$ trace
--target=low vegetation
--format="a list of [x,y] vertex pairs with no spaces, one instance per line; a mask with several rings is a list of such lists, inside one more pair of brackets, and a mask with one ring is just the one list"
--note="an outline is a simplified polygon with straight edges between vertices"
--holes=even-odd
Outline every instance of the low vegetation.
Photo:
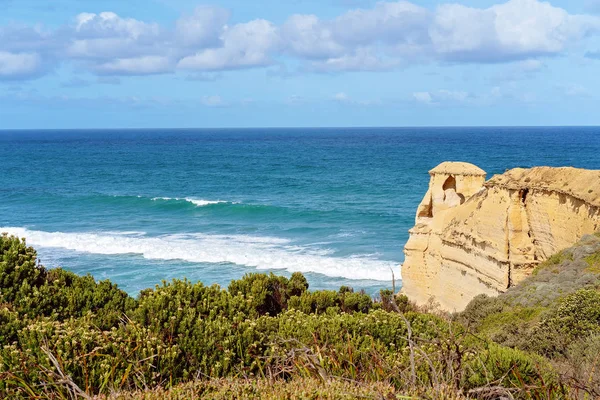
[[[306,279],[297,272],[289,278],[253,273],[231,283],[227,289],[177,279],[143,291],[135,300],[108,281],[97,282],[90,276],[81,277],[61,269],[48,270],[37,262],[36,252],[21,239],[0,235],[0,398],[138,398],[151,399],[174,398],[379,398],[485,399],[506,398],[561,399],[597,396],[600,346],[600,297],[594,256],[600,253],[600,238],[587,239],[569,253],[543,265],[529,282],[498,299],[476,298],[465,312],[455,317],[418,310],[406,298],[383,290],[378,300],[344,286],[338,291],[309,291]],[[577,283],[561,282],[563,272],[576,279]]]
[[551,257],[537,268],[531,276],[499,297],[492,298],[482,295],[475,298],[463,312],[455,319],[477,334],[505,346],[541,355],[550,360],[565,382],[594,398],[600,398],[600,234],[586,236],[574,246]]

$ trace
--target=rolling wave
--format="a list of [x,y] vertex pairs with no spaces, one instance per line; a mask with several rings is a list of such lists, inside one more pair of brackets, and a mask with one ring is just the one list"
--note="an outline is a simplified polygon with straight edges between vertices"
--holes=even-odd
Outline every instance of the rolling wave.
[[155,201],[185,201],[200,207],[217,204],[227,204],[225,203],[234,204],[239,204],[237,203],[218,200],[216,201],[199,199],[189,198],[188,197],[184,198],[157,197],[155,197],[150,200]]
[[260,270],[285,270],[291,272],[312,272],[334,277],[356,280],[390,281],[391,277],[390,268],[397,269],[397,263],[377,259],[369,255],[357,255],[346,257],[335,257],[330,250],[312,248],[294,245],[290,240],[282,238],[240,235],[174,234],[155,237],[119,232],[90,232],[74,233],[38,231],[19,227],[0,227],[0,231],[27,238],[28,244],[42,247],[59,248],[88,253],[110,255],[120,255],[131,254],[140,255],[147,259],[164,260],[180,260],[201,263],[227,263],[256,268]]

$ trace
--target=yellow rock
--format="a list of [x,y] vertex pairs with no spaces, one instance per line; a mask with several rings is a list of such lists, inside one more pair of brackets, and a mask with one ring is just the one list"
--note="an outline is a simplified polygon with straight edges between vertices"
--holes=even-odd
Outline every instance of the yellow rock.
[[514,169],[485,181],[486,173],[475,165],[455,162],[444,162],[429,172],[431,176],[429,188],[417,211],[415,227],[410,230],[410,237],[405,247],[405,261],[402,267],[402,291],[413,301],[424,305],[432,296],[442,309],[461,312],[473,297],[480,294],[497,295],[526,278],[536,265],[562,249],[571,246],[584,235],[600,230],[600,171],[569,168],[536,167],[529,169]]

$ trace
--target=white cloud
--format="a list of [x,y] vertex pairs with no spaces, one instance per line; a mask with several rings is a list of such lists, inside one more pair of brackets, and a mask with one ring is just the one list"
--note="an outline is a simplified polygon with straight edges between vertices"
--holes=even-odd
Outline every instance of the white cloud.
[[179,61],[178,67],[187,70],[203,70],[208,71],[236,69],[272,65],[271,53],[279,46],[279,39],[275,25],[265,20],[255,20],[250,22],[235,25],[225,30],[222,36],[223,47],[205,49],[191,56],[185,57]]
[[69,57],[76,58],[108,61],[112,58],[132,58],[138,56],[163,53],[164,49],[160,45],[163,40],[161,29],[158,24],[144,22],[129,18],[122,18],[113,12],[105,12],[98,14],[82,13],[77,16],[72,31],[68,36],[66,52]]
[[343,55],[345,48],[333,38],[333,33],[330,27],[325,24],[315,15],[293,15],[284,23],[281,29],[281,34],[282,38],[286,44],[287,49],[293,54],[310,59],[315,58],[320,59]]
[[571,45],[589,35],[600,31],[600,18],[587,15],[571,15],[565,10],[537,0],[510,0],[505,3],[486,8],[473,8],[454,3],[444,4],[431,11],[407,1],[381,2],[370,9],[355,9],[328,21],[324,21],[315,16],[293,16],[282,26],[282,39],[293,54],[309,60],[309,71],[348,71],[381,70],[426,60],[444,60],[458,62],[509,62],[559,54],[565,51]]
[[[488,8],[467,7],[456,3],[447,3],[430,10],[408,1],[382,1],[369,8],[358,8],[329,19],[322,19],[314,15],[293,15],[280,25],[261,19],[235,24],[230,24],[230,11],[218,7],[200,6],[171,23],[163,25],[118,15],[112,12],[78,14],[70,24],[51,30],[38,26],[0,25],[0,52],[20,56],[25,63],[26,55],[35,55],[44,72],[62,61],[97,74],[143,75],[188,70],[199,72],[208,72],[281,65],[281,70],[298,67],[298,71],[328,72],[361,71],[380,71],[423,62],[507,63],[521,61],[523,65],[516,67],[525,73],[535,72],[544,58],[568,53],[572,49],[581,50],[587,37],[600,33],[600,17],[593,15],[575,15],[541,0],[509,0]],[[11,72],[11,76],[36,76],[31,74]],[[588,56],[593,57],[595,53],[588,50]],[[4,60],[6,72],[9,61]]]
[[139,75],[160,74],[170,72],[173,70],[173,66],[169,58],[158,56],[141,56],[143,57],[125,58],[121,58],[104,63],[99,64],[94,67],[94,71],[103,75]]
[[481,107],[486,106],[491,106],[505,100],[509,100],[514,103],[515,102],[527,104],[533,103],[537,101],[537,97],[535,93],[523,90],[521,86],[514,83],[511,83],[502,87],[496,86],[487,91],[476,93],[472,93],[460,90],[443,90],[415,92],[412,95],[413,101],[430,106],[443,107],[456,107],[468,105]]
[[214,95],[216,96],[205,96],[201,99],[201,103],[205,106],[210,107],[223,107],[227,106],[227,103],[223,100],[221,96],[220,96]]
[[580,15],[569,15],[565,10],[537,0],[511,0],[505,3],[493,6],[487,9],[477,9],[455,4],[442,5],[436,10],[434,23],[429,30],[435,52],[445,59],[454,61],[489,62],[504,62],[512,60],[526,59],[537,56],[559,54],[572,42],[579,40],[587,35],[600,30],[600,18]]
[[359,106],[371,106],[380,105],[381,103],[380,99],[369,100],[356,100],[344,92],[340,92],[336,94],[330,98],[335,102],[346,105]]
[[333,20],[332,25],[335,37],[342,43],[353,45],[364,45],[381,42],[397,45],[402,42],[407,43],[417,43],[422,44],[428,42],[427,26],[431,15],[428,10],[406,1],[397,2],[378,2],[373,9],[358,9],[350,11]]
[[40,25],[32,26],[10,24],[5,26],[0,26],[0,51],[17,52],[32,52],[41,53],[45,51],[51,51],[61,47],[55,38],[56,34],[52,31],[45,31]]
[[413,94],[413,98],[418,102],[426,104],[433,104],[433,99],[430,93],[428,92],[414,92]]
[[202,47],[217,46],[220,42],[220,36],[226,25],[230,17],[230,12],[223,8],[207,6],[198,6],[191,15],[185,15],[176,21],[176,25],[175,30],[177,43],[183,46]]
[[331,72],[354,71],[379,71],[391,69],[398,65],[398,60],[393,60],[385,59],[373,51],[367,48],[358,48],[355,52],[338,57],[330,58],[320,61],[312,61],[306,69],[317,72]]
[[160,28],[158,24],[150,24],[131,18],[122,18],[114,12],[103,12],[98,14],[90,13],[82,13],[76,16],[74,29],[78,37],[90,38],[111,37],[118,37],[134,39],[140,39],[146,37],[156,37],[160,32]]
[[0,79],[4,79],[8,80],[13,79],[22,79],[34,77],[40,73],[42,69],[41,59],[39,55],[35,53],[13,53],[0,51]]
[[333,96],[333,100],[344,103],[350,101],[350,97],[344,92],[339,92]]
[[442,89],[434,92],[417,92],[413,93],[413,97],[417,102],[429,105],[445,104],[458,103],[463,103],[469,101],[471,96],[468,92],[462,91],[454,91],[446,90]]
[[295,15],[289,18],[281,29],[281,36],[286,48],[290,53],[302,58],[311,60],[307,69],[322,72],[376,70],[388,69],[398,65],[401,60],[388,60],[387,52],[394,56],[422,52],[424,47],[428,47],[429,40],[427,30],[430,13],[425,9],[405,1],[397,2],[381,2],[371,9],[360,9],[352,10],[331,20],[321,20],[315,15]]

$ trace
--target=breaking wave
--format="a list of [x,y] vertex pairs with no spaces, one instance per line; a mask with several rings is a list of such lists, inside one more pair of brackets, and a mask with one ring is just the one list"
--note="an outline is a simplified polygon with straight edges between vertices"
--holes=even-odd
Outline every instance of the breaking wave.
[[[159,197],[155,197],[151,199],[154,201],[185,201],[193,204],[200,207],[217,204],[224,204],[230,202],[218,200],[216,201],[199,199],[189,198],[181,198]],[[230,204],[236,204],[235,202]]]
[[26,238],[29,245],[52,248],[59,248],[88,253],[110,255],[120,255],[131,254],[140,255],[147,259],[164,260],[180,260],[199,263],[227,263],[256,268],[258,270],[285,270],[291,272],[312,272],[334,277],[357,280],[391,281],[391,269],[398,269],[398,264],[391,261],[380,260],[371,255],[366,254],[343,257],[336,257],[331,250],[294,245],[290,240],[276,237],[240,235],[174,234],[159,236],[147,236],[140,232],[46,232],[17,227],[0,227],[0,231]]

